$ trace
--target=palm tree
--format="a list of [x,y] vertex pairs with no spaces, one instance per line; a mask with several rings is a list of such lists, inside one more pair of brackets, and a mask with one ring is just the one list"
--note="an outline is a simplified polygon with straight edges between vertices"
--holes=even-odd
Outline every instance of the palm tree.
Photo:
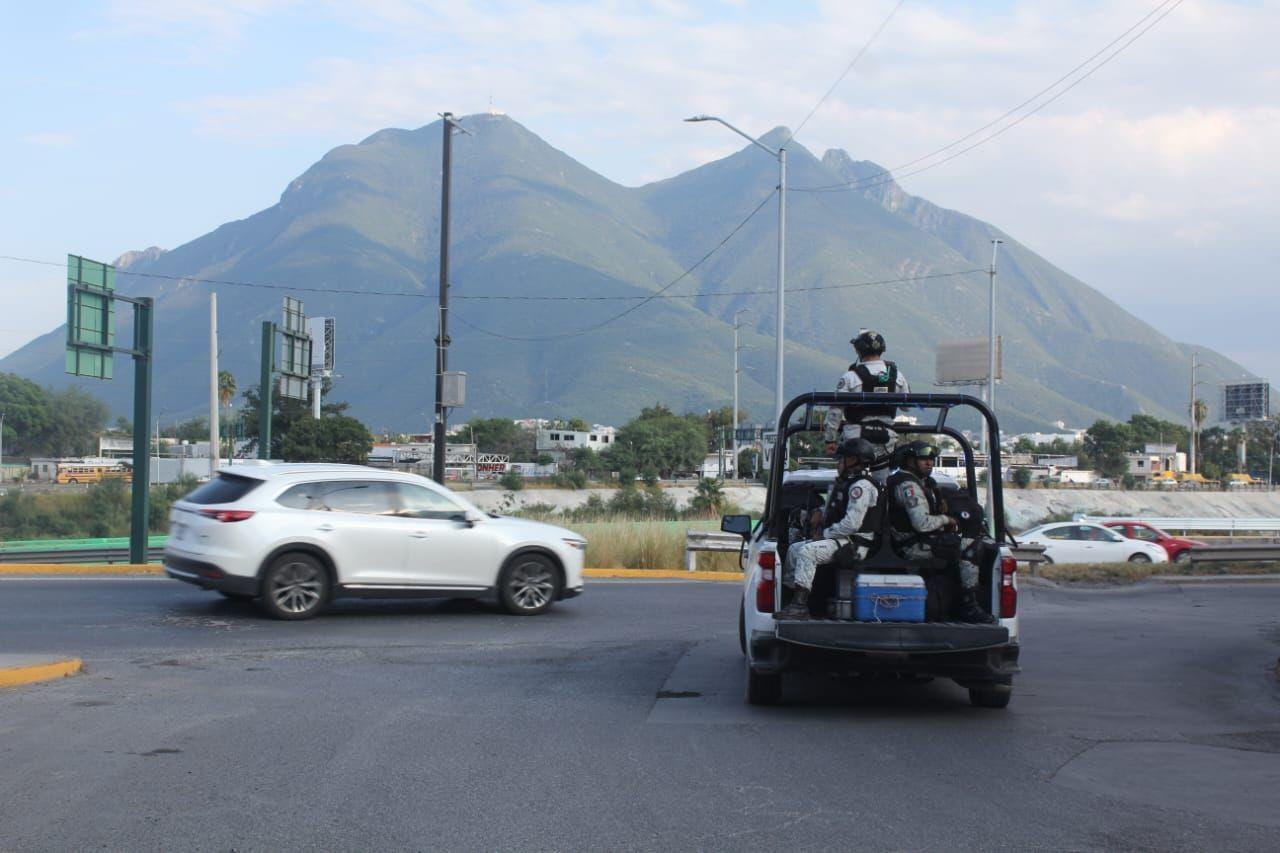
[[236,380],[231,372],[224,370],[220,370],[218,374],[218,394],[220,405],[224,407],[228,406],[235,397],[237,389]]
[[[1196,449],[1196,457],[1203,456],[1198,441],[1194,440],[1199,432],[1202,425],[1207,419],[1209,414],[1209,408],[1207,403],[1201,399],[1194,399],[1192,406],[1192,416],[1194,427],[1192,438],[1193,440],[1192,444]],[[1199,471],[1200,469],[1196,463],[1197,459],[1191,459],[1191,467],[1193,471]]]

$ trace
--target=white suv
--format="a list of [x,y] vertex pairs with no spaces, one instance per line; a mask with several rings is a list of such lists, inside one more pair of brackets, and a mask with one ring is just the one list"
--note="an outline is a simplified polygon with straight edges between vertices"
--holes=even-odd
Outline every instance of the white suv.
[[487,515],[439,484],[415,475],[347,465],[260,463],[221,468],[214,478],[173,505],[163,563],[167,575],[237,599],[259,598],[269,614],[282,619],[303,619],[318,615],[332,597],[431,597],[474,598],[492,595],[512,614],[529,615],[544,612],[557,600],[581,594],[586,539],[570,530],[522,519]]

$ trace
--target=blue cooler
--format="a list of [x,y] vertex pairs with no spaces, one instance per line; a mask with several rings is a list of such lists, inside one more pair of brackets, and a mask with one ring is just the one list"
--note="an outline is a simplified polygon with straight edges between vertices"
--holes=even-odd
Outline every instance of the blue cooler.
[[893,575],[859,574],[856,580],[854,594],[855,619],[865,622],[897,622],[920,623],[925,622],[925,604],[927,592],[923,578],[917,575]]

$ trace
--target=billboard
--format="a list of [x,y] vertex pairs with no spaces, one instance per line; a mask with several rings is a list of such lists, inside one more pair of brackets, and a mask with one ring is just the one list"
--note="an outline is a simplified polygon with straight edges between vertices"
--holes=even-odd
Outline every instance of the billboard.
[[[975,385],[987,383],[990,368],[989,337],[943,341],[938,344],[935,361],[935,385]],[[996,380],[1003,379],[1002,336],[996,336]]]
[[1270,388],[1269,382],[1245,382],[1224,385],[1224,397],[1223,420],[1230,422],[1242,422],[1268,419],[1270,412],[1269,392]]
[[336,336],[335,319],[331,317],[314,317],[306,319],[307,331],[312,343],[311,369],[313,373],[333,370],[335,363],[335,340]]
[[282,357],[280,361],[280,394],[284,397],[305,400],[307,396],[308,379],[311,375],[312,343],[307,331],[307,325],[302,301],[286,296],[284,302],[282,336]]

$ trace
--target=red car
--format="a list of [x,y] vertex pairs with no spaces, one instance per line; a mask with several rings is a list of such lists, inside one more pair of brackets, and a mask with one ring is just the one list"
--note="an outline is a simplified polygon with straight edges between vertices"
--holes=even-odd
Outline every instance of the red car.
[[1207,544],[1200,541],[1175,537],[1156,527],[1142,522],[1121,521],[1105,522],[1105,526],[1115,529],[1127,538],[1155,543],[1163,547],[1167,553],[1171,562],[1183,563],[1190,560],[1190,548],[1198,546]]

